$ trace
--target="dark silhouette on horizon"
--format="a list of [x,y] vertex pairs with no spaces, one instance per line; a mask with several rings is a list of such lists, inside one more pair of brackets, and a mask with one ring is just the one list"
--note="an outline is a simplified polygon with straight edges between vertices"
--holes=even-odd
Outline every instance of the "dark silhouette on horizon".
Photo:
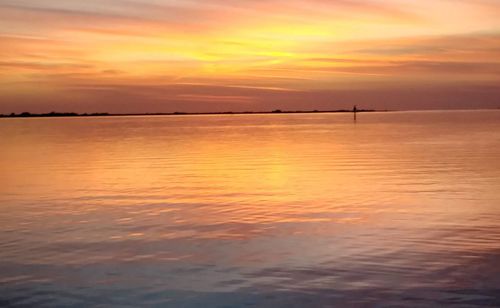
[[23,112],[18,114],[14,113],[7,115],[0,114],[0,117],[75,117],[96,116],[108,116],[111,114],[107,113],[86,113],[80,114],[73,112],[54,112],[37,114],[33,114],[29,112]]
[[109,116],[158,116],[173,115],[171,116],[180,115],[220,115],[235,114],[233,115],[242,114],[283,114],[316,113],[347,113],[354,112],[354,114],[361,112],[387,112],[388,110],[358,109],[355,105],[352,110],[343,109],[335,110],[301,110],[289,111],[278,109],[270,111],[251,111],[235,112],[231,111],[223,112],[181,112],[159,113],[125,113],[121,114],[105,113],[86,113],[64,112],[36,113],[24,112],[20,113],[0,114],[0,118],[19,118],[42,117],[86,117]]

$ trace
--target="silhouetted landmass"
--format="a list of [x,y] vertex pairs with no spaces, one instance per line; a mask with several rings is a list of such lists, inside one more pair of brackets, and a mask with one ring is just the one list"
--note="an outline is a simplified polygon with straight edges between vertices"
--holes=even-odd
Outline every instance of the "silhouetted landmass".
[[[303,111],[299,110],[293,111],[288,111],[277,109],[272,111],[253,111],[233,112],[229,111],[225,112],[183,112],[161,113],[138,113],[122,114],[100,113],[87,113],[61,112],[39,113],[41,114],[27,112],[17,113],[19,114],[13,113],[6,115],[0,113],[0,118],[19,118],[42,117],[91,117],[114,116],[158,116],[173,115],[171,116],[180,115],[214,115],[237,114],[285,114],[308,113],[352,113],[353,110],[342,109],[340,110],[325,110],[321,111],[319,110]],[[387,112],[388,110],[357,109],[356,109],[356,112]]]
[[53,112],[40,114],[36,114],[28,112],[23,112],[18,114],[12,113],[8,115],[6,115],[0,114],[0,117],[20,118],[31,117],[77,117],[96,116],[108,116],[111,114],[107,113],[86,113],[80,114],[72,112]]

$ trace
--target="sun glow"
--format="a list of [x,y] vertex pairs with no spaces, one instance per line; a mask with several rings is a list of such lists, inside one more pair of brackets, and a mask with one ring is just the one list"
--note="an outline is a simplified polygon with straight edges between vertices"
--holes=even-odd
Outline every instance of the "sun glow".
[[[46,111],[56,109],[87,111],[192,111],[265,110],[276,107],[294,109],[340,108],[364,100],[376,107],[384,107],[389,92],[393,103],[407,102],[406,108],[420,108],[416,102],[439,92],[448,105],[450,101],[461,104],[463,96],[456,96],[453,87],[469,88],[471,98],[478,97],[487,104],[496,101],[499,90],[491,85],[499,81],[500,61],[498,56],[500,25],[494,13],[500,10],[499,5],[492,2],[463,1],[458,4],[454,1],[433,1],[405,2],[397,0],[373,1],[273,1],[259,2],[235,1],[228,5],[217,0],[164,2],[147,0],[123,2],[114,0],[103,3],[94,1],[81,5],[59,0],[25,1],[21,2],[7,0],[0,3],[0,54],[2,58],[0,76],[0,111],[19,111],[29,108]],[[218,96],[244,98],[210,105],[203,99]],[[408,103],[406,89],[417,89],[422,96]],[[273,88],[299,92],[293,96],[276,93]],[[190,97],[190,105],[175,97]],[[192,84],[180,91],[177,84]],[[198,83],[212,88],[199,89]],[[430,88],[429,81],[440,86]],[[32,102],[32,97],[38,97],[39,103]],[[255,90],[242,92],[241,87]],[[445,17],[440,14],[445,10],[449,13]],[[195,97],[201,99],[196,106]]]

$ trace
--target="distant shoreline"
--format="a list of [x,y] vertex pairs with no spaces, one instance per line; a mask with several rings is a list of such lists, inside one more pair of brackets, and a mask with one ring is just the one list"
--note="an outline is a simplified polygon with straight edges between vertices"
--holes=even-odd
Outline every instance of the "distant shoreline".
[[[13,113],[7,115],[3,114],[0,114],[0,118],[30,118],[53,117],[102,117],[125,116],[167,116],[190,115],[237,115],[260,114],[300,114],[323,113],[353,113],[353,110],[348,110],[344,109],[338,110],[322,110],[300,111],[289,111],[277,109],[273,111],[260,111],[254,112],[250,111],[244,112],[183,112],[161,113],[130,113],[126,114],[100,113],[85,113],[63,112],[40,113],[40,114],[25,112],[17,114]],[[389,110],[358,109],[355,113],[378,112],[389,112]]]

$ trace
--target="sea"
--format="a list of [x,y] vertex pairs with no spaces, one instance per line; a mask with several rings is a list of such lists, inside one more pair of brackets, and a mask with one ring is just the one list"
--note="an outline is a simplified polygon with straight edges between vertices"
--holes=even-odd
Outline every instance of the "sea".
[[500,110],[388,112],[344,113],[79,117],[57,118],[0,118],[0,307],[457,307],[500,307]]

